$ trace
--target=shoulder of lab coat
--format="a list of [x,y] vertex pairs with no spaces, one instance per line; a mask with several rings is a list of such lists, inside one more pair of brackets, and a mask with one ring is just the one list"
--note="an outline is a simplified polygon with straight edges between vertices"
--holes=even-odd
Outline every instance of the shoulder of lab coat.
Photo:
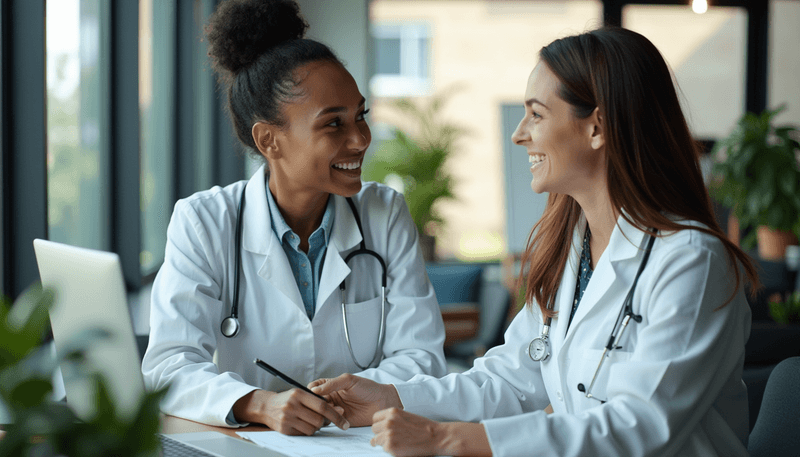
[[[505,376],[487,361],[479,363],[456,383],[425,381],[406,390],[397,386],[405,406],[410,394],[421,395],[427,391],[428,398],[446,398],[452,403],[473,403],[471,418],[481,415],[494,455],[747,455],[743,443],[747,438],[747,395],[741,379],[745,343],[749,333],[750,312],[740,286],[727,306],[722,306],[733,295],[733,269],[721,242],[714,237],[689,228],[656,239],[649,262],[640,278],[633,301],[634,310],[643,316],[642,323],[630,323],[618,354],[607,360],[601,373],[604,392],[595,390],[599,397],[609,399],[605,404],[584,397],[575,387],[579,382],[588,385],[614,322],[640,262],[645,234],[620,219],[606,251],[598,262],[592,279],[605,278],[586,292],[568,332],[563,322],[553,322],[550,360],[532,366],[522,348],[540,332],[540,323],[521,312],[517,319],[530,330],[509,329],[506,338],[524,337],[524,341],[502,345],[507,367],[516,356],[520,373]],[[572,261],[566,265],[556,308],[567,316],[575,281]],[[476,396],[475,391],[497,382],[508,383],[504,394]],[[556,413],[548,415],[537,409],[551,402]],[[527,398],[546,392],[546,398],[525,402],[516,390]],[[527,388],[523,381],[535,387],[544,382],[544,389]],[[515,400],[521,414],[512,416]]]
[[[235,226],[239,198],[246,181],[241,181],[223,188],[216,186],[176,202],[167,231],[167,241],[164,261],[155,279],[151,295],[150,341],[142,362],[142,371],[148,388],[157,389],[169,386],[169,390],[161,405],[162,412],[213,425],[227,426],[226,417],[234,402],[256,388],[246,384],[238,373],[232,372],[219,373],[213,358],[217,346],[216,337],[226,310],[224,297],[230,291],[226,282],[230,266],[233,262],[231,242]],[[253,201],[252,192],[248,189],[248,202]],[[263,199],[265,181],[261,177]],[[228,405],[213,409],[212,405]]]
[[[276,252],[273,243],[280,243],[271,231],[266,202],[264,170],[260,169],[251,179],[197,193],[177,203],[169,226],[165,260],[153,286],[150,342],[142,367],[147,385],[156,388],[171,384],[170,391],[162,404],[163,412],[214,425],[234,425],[226,421],[233,403],[247,393],[260,387],[255,380],[264,375],[248,364],[240,364],[243,370],[257,371],[246,376],[238,370],[220,372],[212,357],[219,344],[219,324],[229,313],[232,294],[233,237],[240,195],[245,184],[246,199],[242,239],[243,253],[259,253]],[[438,306],[419,254],[416,231],[402,197],[388,187],[366,182],[361,192],[353,198],[360,211],[368,246],[382,254],[387,261],[389,287],[386,338],[383,348],[385,358],[377,369],[368,370],[365,375],[385,382],[409,378],[418,373],[444,374],[445,364],[442,348],[444,333]],[[335,196],[337,208],[328,253],[344,254],[357,246],[361,239],[355,221],[344,199]],[[299,294],[290,274],[280,289],[289,297]],[[339,373],[351,370],[338,361]]]

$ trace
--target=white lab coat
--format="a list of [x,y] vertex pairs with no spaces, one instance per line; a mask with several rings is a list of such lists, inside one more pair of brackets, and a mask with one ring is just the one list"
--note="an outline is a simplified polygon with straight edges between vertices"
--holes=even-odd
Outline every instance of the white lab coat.
[[[368,363],[375,353],[380,323],[380,265],[371,257],[359,255],[346,264],[343,259],[360,245],[361,237],[354,217],[344,197],[334,196],[335,215],[321,275],[315,316],[309,321],[287,257],[271,227],[267,201],[265,171],[262,166],[251,179],[197,193],[176,203],[169,227],[165,259],[152,288],[150,342],[141,367],[148,388],[172,387],[160,407],[164,413],[223,427],[235,401],[257,388],[275,391],[292,388],[252,363],[258,357],[301,383],[350,372],[381,382],[404,381],[420,373],[441,376],[447,372],[443,353],[444,329],[435,293],[427,277],[418,244],[418,235],[402,196],[386,186],[367,182],[353,199],[361,218],[367,248],[381,254],[387,265],[386,334],[380,366],[362,372],[352,361],[344,336],[339,286],[345,278],[348,325],[353,350],[362,366]],[[240,333],[232,339],[222,336],[220,322],[231,313],[235,259],[234,236],[240,193],[247,184],[243,228],[239,307]]]
[[[649,260],[639,280],[633,300],[633,310],[644,318],[641,323],[630,322],[619,348],[605,362],[591,393],[607,403],[588,398],[576,388],[580,382],[588,387],[641,260],[647,236],[620,218],[607,248],[598,261],[569,329],[567,323],[574,296],[584,223],[574,232],[573,247],[556,297],[558,317],[553,319],[550,334],[551,357],[543,362],[533,362],[525,352],[531,340],[541,334],[543,323],[538,307],[522,309],[506,331],[504,344],[490,350],[467,373],[450,375],[439,380],[420,376],[396,386],[406,410],[440,420],[483,421],[494,456],[673,456],[748,455],[744,443],[748,435],[747,393],[742,377],[745,344],[750,331],[750,310],[741,289],[727,306],[718,309],[732,294],[734,277],[721,241],[695,230],[683,230],[656,240]],[[541,411],[552,403],[554,415]]]

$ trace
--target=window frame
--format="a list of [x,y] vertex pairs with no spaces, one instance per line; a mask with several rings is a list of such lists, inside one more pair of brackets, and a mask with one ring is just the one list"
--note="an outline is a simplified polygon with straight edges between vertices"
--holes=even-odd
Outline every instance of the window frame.
[[[372,94],[377,97],[419,96],[428,94],[431,90],[430,66],[431,38],[430,27],[425,22],[401,22],[374,23],[370,25],[370,33],[373,51],[377,53],[375,39],[400,39],[400,74],[382,74],[377,72],[377,63],[373,60],[373,74],[370,80],[370,89]],[[420,40],[426,40],[425,50],[427,54],[423,56],[419,45]],[[423,67],[420,63],[423,57],[426,63]]]
[[[3,277],[0,292],[13,298],[40,278],[32,244],[34,238],[48,238],[47,210],[46,39],[46,1],[3,0],[0,6],[0,54],[3,58],[0,77],[2,108],[0,119],[3,152],[0,164],[2,191],[0,198],[2,248],[0,262]],[[140,183],[139,42],[139,1],[111,0],[104,14],[109,26],[101,26],[101,49],[108,49],[108,58],[102,64],[104,77],[100,88],[107,96],[101,110],[108,120],[108,133],[101,138],[102,147],[109,155],[107,174],[111,177],[102,191],[110,196],[105,203],[109,221],[105,228],[108,232],[109,250],[120,255],[126,285],[130,293],[146,290],[156,273],[142,274],[140,265],[142,213],[140,207]],[[177,10],[172,32],[176,34],[174,72],[179,89],[175,90],[172,117],[180,119],[188,118],[188,122],[174,122],[175,142],[172,150],[166,152],[175,165],[169,199],[170,205],[165,211],[170,213],[177,199],[214,185],[226,185],[245,177],[244,159],[232,134],[219,89],[215,84],[205,57],[205,43],[201,41],[202,25],[219,0],[172,0]],[[194,148],[199,141],[210,145],[212,166],[199,178],[192,164],[196,157]],[[180,113],[193,113],[199,108],[207,110],[205,126],[196,126],[194,115],[178,117]],[[208,86],[215,92],[207,96],[204,104],[196,101],[196,90]],[[181,67],[185,55],[190,55],[190,67]],[[202,87],[198,82],[199,76],[209,78]]]

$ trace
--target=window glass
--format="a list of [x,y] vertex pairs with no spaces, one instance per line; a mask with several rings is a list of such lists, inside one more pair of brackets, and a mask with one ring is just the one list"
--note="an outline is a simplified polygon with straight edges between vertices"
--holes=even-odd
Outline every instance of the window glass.
[[428,72],[428,61],[430,57],[428,52],[429,30],[427,23],[423,22],[402,22],[394,23],[390,21],[383,22],[377,21],[371,25],[371,31],[373,42],[373,64],[375,72],[370,82],[370,89],[373,94],[383,96],[404,96],[423,95],[427,94],[430,88],[430,80]]
[[375,38],[375,45],[376,67],[376,74],[393,75],[400,75],[400,54],[401,40],[398,38]]
[[[6,188],[5,179],[5,171],[3,165],[4,160],[0,159],[0,214],[6,214],[3,205],[4,198],[3,193]],[[4,121],[5,105],[5,101],[2,90],[0,90],[0,138],[5,137],[5,125]],[[0,38],[0,88],[4,87],[3,78],[5,63],[5,57],[3,54],[2,38]],[[4,261],[6,257],[5,250],[7,249],[4,242],[0,247],[0,277],[6,278]],[[0,8],[0,37],[4,37],[3,32],[3,8]],[[0,223],[0,239],[5,240],[6,238],[4,231],[5,227],[5,223]],[[5,155],[6,151],[4,147],[2,153]]]
[[727,136],[745,110],[747,15],[745,9],[725,7],[709,7],[704,14],[695,14],[690,6],[639,5],[629,5],[623,8],[623,26],[644,35],[654,43],[670,66],[676,80],[683,109],[692,132],[699,139],[718,139]]
[[140,0],[139,57],[140,128],[141,160],[140,191],[142,244],[140,254],[141,274],[147,275],[157,270],[163,260],[166,241],[166,231],[172,208],[173,160],[175,148],[174,131],[174,107],[175,75],[173,70],[175,59],[175,6],[173,2]]
[[769,79],[768,92],[768,108],[776,108],[782,104],[786,104],[786,110],[778,116],[778,124],[788,123],[800,126],[800,69],[800,60],[797,56],[797,49],[800,42],[800,2],[792,0],[779,0],[770,3],[769,59],[768,66]]
[[107,97],[106,78],[102,71],[106,65],[106,44],[101,38],[101,29],[104,25],[105,2],[101,0],[48,0],[46,4],[47,155],[48,225],[49,239],[79,246],[108,250],[109,244],[108,190],[109,156],[105,147],[108,128],[105,109]]

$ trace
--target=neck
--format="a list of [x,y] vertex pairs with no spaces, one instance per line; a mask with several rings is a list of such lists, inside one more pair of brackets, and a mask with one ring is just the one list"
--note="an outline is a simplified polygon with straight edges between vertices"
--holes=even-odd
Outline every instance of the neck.
[[289,190],[282,186],[274,179],[270,179],[269,188],[284,219],[293,232],[299,236],[301,241],[300,245],[307,252],[308,240],[311,235],[321,224],[330,194],[325,192],[317,192]]
[[584,195],[574,197],[582,209],[587,221],[588,226],[591,231],[590,245],[591,249],[591,266],[594,268],[608,245],[612,233],[615,227],[619,214],[611,205],[610,197],[606,188],[601,191],[588,193]]

